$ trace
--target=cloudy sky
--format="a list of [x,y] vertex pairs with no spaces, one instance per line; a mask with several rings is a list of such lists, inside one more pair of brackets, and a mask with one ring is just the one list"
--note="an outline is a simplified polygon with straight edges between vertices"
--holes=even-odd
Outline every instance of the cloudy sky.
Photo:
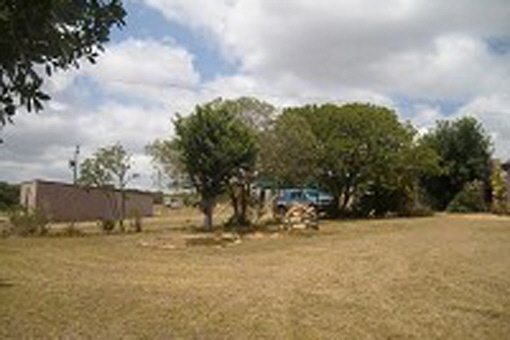
[[189,114],[195,105],[219,97],[253,96],[281,107],[309,103],[361,101],[393,107],[403,120],[411,120],[420,130],[432,126],[436,120],[468,115],[477,117],[493,137],[496,157],[510,158],[510,1],[506,0],[260,0],[126,0],[125,4],[128,14],[126,28],[113,33],[111,42],[95,66],[83,64],[80,70],[57,74],[44,84],[53,99],[40,114],[19,113],[15,118],[15,125],[6,126],[0,133],[5,143],[0,145],[0,180],[18,182],[37,178],[70,181],[72,176],[68,163],[76,144],[80,144],[82,160],[99,147],[119,141],[133,154],[134,169],[142,175],[132,185],[147,188],[152,186],[150,161],[143,151],[145,145],[156,138],[171,136],[174,113]]

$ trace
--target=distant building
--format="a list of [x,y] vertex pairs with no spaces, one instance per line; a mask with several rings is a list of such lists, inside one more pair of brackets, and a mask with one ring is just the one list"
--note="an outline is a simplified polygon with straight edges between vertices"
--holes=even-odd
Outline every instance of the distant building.
[[[74,221],[97,220],[109,220],[118,219],[121,215],[121,195],[120,191],[113,188],[85,188],[71,184],[38,180],[22,183],[20,190],[20,204],[30,210],[40,209],[44,211],[52,221]],[[136,190],[126,189],[126,218],[135,213],[142,217],[153,216],[153,202],[154,198],[153,193]]]

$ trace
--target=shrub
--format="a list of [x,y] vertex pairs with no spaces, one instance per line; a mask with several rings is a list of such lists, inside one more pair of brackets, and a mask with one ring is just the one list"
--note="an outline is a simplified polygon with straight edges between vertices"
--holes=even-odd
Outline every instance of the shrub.
[[492,201],[491,203],[490,210],[493,214],[503,215],[504,214],[508,214],[510,211],[508,203],[508,195],[507,191],[505,174],[503,172],[501,162],[498,160],[494,160],[492,163],[490,180]]
[[485,200],[485,192],[484,185],[480,180],[476,180],[471,182],[466,183],[462,191],[460,191],[448,205],[446,210],[449,212],[458,212],[462,213],[475,212],[480,212],[487,211],[487,208]]
[[54,234],[57,236],[70,237],[81,237],[85,235],[85,234],[74,225],[74,223],[70,223],[63,229],[58,233]]
[[493,201],[490,206],[490,212],[497,215],[506,215],[510,214],[510,206],[506,203],[499,202],[495,202]]
[[103,231],[104,232],[108,233],[112,232],[115,227],[116,221],[111,219],[102,219],[98,221],[98,223]]
[[37,209],[33,211],[28,210],[23,208],[13,209],[9,214],[9,220],[11,227],[11,232],[17,235],[23,236],[36,235],[45,235],[48,231],[49,219],[46,213],[41,209]]
[[418,203],[411,206],[407,208],[403,211],[399,213],[399,216],[404,217],[429,217],[434,215],[434,210],[432,209],[428,206]]

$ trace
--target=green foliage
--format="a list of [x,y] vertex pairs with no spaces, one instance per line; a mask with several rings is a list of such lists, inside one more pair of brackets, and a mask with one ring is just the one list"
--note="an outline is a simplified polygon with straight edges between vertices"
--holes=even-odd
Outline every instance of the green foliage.
[[5,0],[0,3],[0,123],[4,124],[12,119],[18,105],[23,106],[29,111],[40,111],[43,107],[42,102],[51,98],[42,89],[44,73],[48,76],[59,70],[67,70],[70,66],[79,67],[78,61],[84,58],[94,63],[104,45],[109,39],[110,30],[114,26],[120,27],[124,25],[125,12],[120,0],[99,1],[91,0],[76,1],[48,0]]
[[215,109],[221,109],[225,110],[237,118],[241,119],[246,126],[254,131],[265,131],[273,124],[276,114],[276,110],[274,106],[258,99],[250,97],[242,97],[235,99],[228,99],[226,100],[219,98],[206,105],[208,105]]
[[162,181],[167,182],[169,188],[182,188],[188,185],[189,181],[184,164],[181,161],[181,154],[175,140],[169,140],[157,139],[145,147],[145,152],[152,158],[152,164],[154,168],[159,186],[162,187]]
[[115,220],[107,219],[102,219],[98,221],[98,225],[99,225],[103,232],[109,233],[113,231],[115,227],[116,222]]
[[21,208],[17,208],[9,212],[9,220],[11,227],[11,232],[17,235],[21,236],[40,235],[45,235],[48,231],[48,226],[50,221],[46,213],[41,209],[30,211],[26,209]]
[[131,167],[131,157],[123,147],[121,144],[117,143],[116,144],[98,149],[92,157],[85,159],[81,165],[80,178],[79,180],[82,185],[96,187],[106,187],[104,186],[112,185],[120,189],[126,185],[128,178],[128,172]]
[[224,108],[215,108],[209,104],[204,106],[197,106],[196,111],[190,116],[185,118],[179,117],[174,123],[176,132],[175,143],[180,152],[180,160],[184,166],[189,177],[202,199],[202,209],[206,217],[204,224],[207,230],[212,227],[212,211],[215,199],[227,190],[230,181],[238,171],[252,169],[256,161],[257,147],[253,133],[241,120]]
[[484,182],[477,180],[470,182],[466,183],[464,187],[454,198],[448,205],[447,210],[449,212],[458,212],[462,213],[473,212],[482,212],[487,210],[485,199],[485,191]]
[[318,140],[307,121],[304,117],[288,112],[286,112],[277,118],[273,126],[262,134],[260,140],[260,170],[266,176],[277,179],[279,183],[285,186],[301,186],[314,182],[319,174],[317,165],[320,159],[320,149]]
[[4,211],[16,207],[19,203],[20,189],[19,185],[10,184],[5,182],[0,182],[0,211]]
[[497,214],[505,214],[509,213],[508,197],[505,174],[503,173],[502,166],[501,162],[498,160],[494,160],[491,165],[491,177],[490,175],[491,193],[492,199],[490,209],[492,213]]
[[490,138],[479,122],[474,118],[465,117],[452,121],[439,121],[434,129],[423,137],[422,142],[435,150],[440,157],[441,173],[422,177],[422,184],[426,190],[430,201],[434,208],[441,210],[445,209],[450,201],[463,189],[466,183],[478,180],[488,186],[490,173],[491,144]]
[[318,179],[321,185],[336,196],[341,210],[357,210],[360,199],[364,200],[362,212],[375,210],[381,213],[388,210],[394,211],[400,209],[404,201],[412,199],[419,174],[434,172],[437,167],[437,155],[428,147],[415,143],[415,131],[410,125],[400,123],[396,114],[391,109],[365,104],[355,103],[341,106],[331,104],[287,109],[285,114],[299,115],[307,120],[318,142],[317,151],[319,158],[317,169],[319,173]]
[[[259,148],[264,141],[264,132],[268,130],[274,122],[276,111],[272,105],[254,98],[246,97],[242,97],[232,100],[224,100],[219,98],[206,105],[216,110],[224,110],[231,114],[237,119],[241,120],[250,131],[256,142]],[[252,198],[251,191],[251,185],[258,176],[258,171],[260,167],[254,163],[249,167],[239,168],[235,170],[229,182],[228,191],[231,201],[233,209],[233,215],[230,219],[230,225],[236,228],[251,225],[251,217],[249,215],[254,213],[253,209],[256,204]]]

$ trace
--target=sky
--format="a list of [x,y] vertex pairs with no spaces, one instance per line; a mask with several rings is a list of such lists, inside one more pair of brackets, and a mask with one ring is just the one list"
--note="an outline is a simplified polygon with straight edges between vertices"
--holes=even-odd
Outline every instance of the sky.
[[389,107],[397,112],[402,121],[411,121],[421,132],[430,129],[437,120],[471,116],[478,118],[492,138],[495,157],[510,159],[510,1],[506,0],[261,0],[128,0],[123,2],[128,13],[124,29],[112,31],[111,40],[95,66],[83,61],[79,70],[61,71],[45,81],[44,88],[53,98],[39,114],[20,112],[14,117],[14,124],[5,126],[0,132],[0,181],[21,182],[36,178],[61,181],[72,181],[72,170],[67,166],[77,144],[81,146],[80,159],[89,158],[97,148],[119,142],[132,154],[133,171],[141,175],[130,186],[147,189],[156,189],[150,158],[144,152],[145,146],[157,138],[172,138],[172,120],[177,114],[186,115],[192,113],[195,106],[217,98],[257,97],[279,107],[316,103],[366,102]]

